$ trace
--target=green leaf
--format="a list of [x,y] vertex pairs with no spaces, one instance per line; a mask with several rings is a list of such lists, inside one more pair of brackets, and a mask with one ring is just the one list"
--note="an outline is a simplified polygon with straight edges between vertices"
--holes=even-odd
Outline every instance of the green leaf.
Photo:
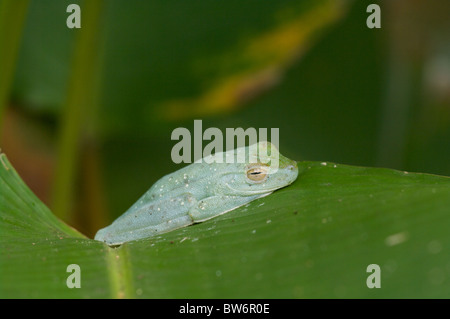
[[[151,238],[127,243],[117,248],[110,248],[99,242],[86,238],[54,217],[51,213],[26,187],[5,156],[0,156],[0,297],[78,298],[138,297],[145,298],[336,298],[448,298],[450,291],[450,261],[446,252],[450,244],[449,225],[450,179],[446,177],[396,171],[387,169],[356,167],[331,163],[301,162],[299,177],[295,183],[271,195],[209,221]],[[366,267],[371,264],[378,264],[381,268],[381,289],[368,289]],[[66,281],[70,274],[66,270],[69,264],[78,264],[81,269],[81,288],[67,288]]]

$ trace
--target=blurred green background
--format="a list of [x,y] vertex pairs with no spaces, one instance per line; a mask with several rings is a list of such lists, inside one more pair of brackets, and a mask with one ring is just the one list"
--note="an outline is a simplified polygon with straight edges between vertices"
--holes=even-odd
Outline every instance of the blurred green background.
[[[329,0],[268,1],[156,0],[54,1],[50,0],[18,1],[1,0],[0,15],[0,146],[29,187],[62,219],[90,237],[122,213],[160,177],[181,167],[171,161],[170,152],[176,141],[171,141],[171,131],[178,127],[193,128],[193,119],[203,119],[203,127],[280,128],[280,151],[286,156],[297,160],[328,161],[354,165],[383,167],[450,176],[450,2],[446,0],[347,1]],[[381,30],[366,27],[367,5],[377,2],[381,8]],[[82,29],[68,29],[66,7],[72,3],[80,3]]]

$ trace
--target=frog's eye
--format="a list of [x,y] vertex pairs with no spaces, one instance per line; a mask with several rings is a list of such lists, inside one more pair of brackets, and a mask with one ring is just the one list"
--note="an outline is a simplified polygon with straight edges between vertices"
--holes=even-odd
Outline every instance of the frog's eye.
[[246,174],[248,179],[254,182],[259,183],[260,183],[266,180],[268,174],[267,167],[258,165],[259,166],[252,166],[248,168]]

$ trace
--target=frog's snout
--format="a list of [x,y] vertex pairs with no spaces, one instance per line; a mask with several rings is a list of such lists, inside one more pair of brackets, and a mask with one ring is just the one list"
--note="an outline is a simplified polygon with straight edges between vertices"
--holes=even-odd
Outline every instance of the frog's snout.
[[291,183],[297,178],[298,174],[298,166],[296,161],[291,161],[285,168],[288,173],[289,176],[291,176]]
[[288,166],[287,164],[286,169],[293,171],[297,171],[298,170],[298,166],[296,161],[292,160],[290,160]]
[[296,163],[292,165],[288,165],[286,168],[290,170],[296,170],[297,168],[297,164]]

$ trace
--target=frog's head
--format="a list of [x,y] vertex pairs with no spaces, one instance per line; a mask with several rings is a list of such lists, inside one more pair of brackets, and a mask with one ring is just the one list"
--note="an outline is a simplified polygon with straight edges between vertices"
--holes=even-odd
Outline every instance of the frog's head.
[[221,175],[218,181],[218,185],[224,194],[229,195],[249,196],[273,192],[275,190],[289,185],[296,180],[298,173],[297,162],[281,155],[276,147],[271,142],[262,142],[243,148],[239,148],[235,150],[239,156],[240,152],[246,152],[245,163],[229,164],[224,164],[229,166],[225,173]]

